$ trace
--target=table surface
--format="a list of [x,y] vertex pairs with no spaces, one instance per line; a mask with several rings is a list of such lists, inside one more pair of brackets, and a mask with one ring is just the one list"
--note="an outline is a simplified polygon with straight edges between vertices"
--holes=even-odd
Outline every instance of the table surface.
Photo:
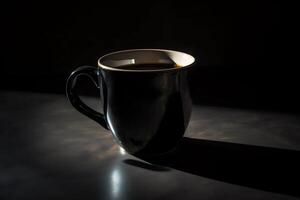
[[[206,106],[194,106],[192,118],[182,142],[175,151],[160,157],[148,159],[140,159],[128,154],[117,145],[110,133],[91,120],[80,114],[71,106],[63,95],[2,91],[0,95],[0,199],[141,199],[292,199],[300,199],[299,175],[300,167],[297,161],[300,157],[300,117],[296,115],[279,113]],[[92,106],[97,105],[97,98],[83,98]]]

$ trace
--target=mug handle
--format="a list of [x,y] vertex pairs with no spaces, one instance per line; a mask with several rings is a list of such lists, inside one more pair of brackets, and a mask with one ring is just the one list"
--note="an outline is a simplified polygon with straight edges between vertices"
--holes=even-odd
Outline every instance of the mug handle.
[[79,76],[85,76],[89,78],[90,78],[97,88],[101,88],[98,79],[98,73],[99,73],[97,68],[89,66],[81,66],[74,70],[70,75],[67,80],[66,87],[66,95],[70,102],[74,107],[76,109],[81,113],[87,116],[97,122],[103,127],[108,130],[109,130],[105,119],[104,114],[101,113],[96,111],[88,106],[84,103],[83,102],[78,95],[76,89],[76,83]]

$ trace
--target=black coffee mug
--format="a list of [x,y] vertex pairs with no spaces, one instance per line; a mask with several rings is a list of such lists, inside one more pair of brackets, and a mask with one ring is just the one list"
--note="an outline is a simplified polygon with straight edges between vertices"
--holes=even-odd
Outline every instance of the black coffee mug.
[[[155,155],[164,153],[173,149],[178,143],[182,137],[188,125],[190,118],[192,105],[187,82],[187,72],[194,62],[194,57],[185,53],[176,51],[156,49],[135,49],[116,52],[105,55],[98,60],[98,67],[82,66],[73,71],[67,81],[66,88],[67,96],[72,105],[80,112],[96,121],[106,129],[110,130],[120,145],[129,153],[139,155]],[[76,81],[79,76],[86,76],[91,79],[99,90],[102,102],[103,110],[103,114],[92,109],[82,102],[76,92]]]

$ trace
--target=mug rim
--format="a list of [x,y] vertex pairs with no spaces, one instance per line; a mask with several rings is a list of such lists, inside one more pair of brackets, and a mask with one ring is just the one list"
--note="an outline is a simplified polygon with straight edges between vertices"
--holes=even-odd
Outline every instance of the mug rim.
[[[97,62],[98,63],[98,67],[103,69],[113,71],[132,72],[150,72],[169,71],[175,71],[184,69],[188,68],[194,64],[195,62],[195,58],[191,55],[187,53],[179,51],[164,49],[127,49],[125,50],[115,51],[104,55],[99,58]],[[147,70],[129,69],[124,69],[112,67],[110,67],[101,63],[102,59],[106,58],[108,56],[120,53],[126,52],[130,52],[133,51],[155,51],[159,52],[178,53],[183,54],[190,57],[192,60],[192,62],[186,65],[176,68],[156,69]]]

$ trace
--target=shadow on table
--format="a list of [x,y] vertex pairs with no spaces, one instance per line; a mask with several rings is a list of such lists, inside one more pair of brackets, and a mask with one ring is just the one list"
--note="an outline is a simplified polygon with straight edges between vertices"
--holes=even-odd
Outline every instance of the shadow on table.
[[[287,194],[299,197],[300,195],[299,185],[300,177],[300,151],[279,149],[277,148],[264,147],[207,140],[195,139],[184,137],[180,146],[174,151],[165,155],[153,158],[141,158],[143,160],[153,164],[171,168],[197,175],[226,182],[250,187],[263,190]],[[142,165],[135,165],[140,167]]]

